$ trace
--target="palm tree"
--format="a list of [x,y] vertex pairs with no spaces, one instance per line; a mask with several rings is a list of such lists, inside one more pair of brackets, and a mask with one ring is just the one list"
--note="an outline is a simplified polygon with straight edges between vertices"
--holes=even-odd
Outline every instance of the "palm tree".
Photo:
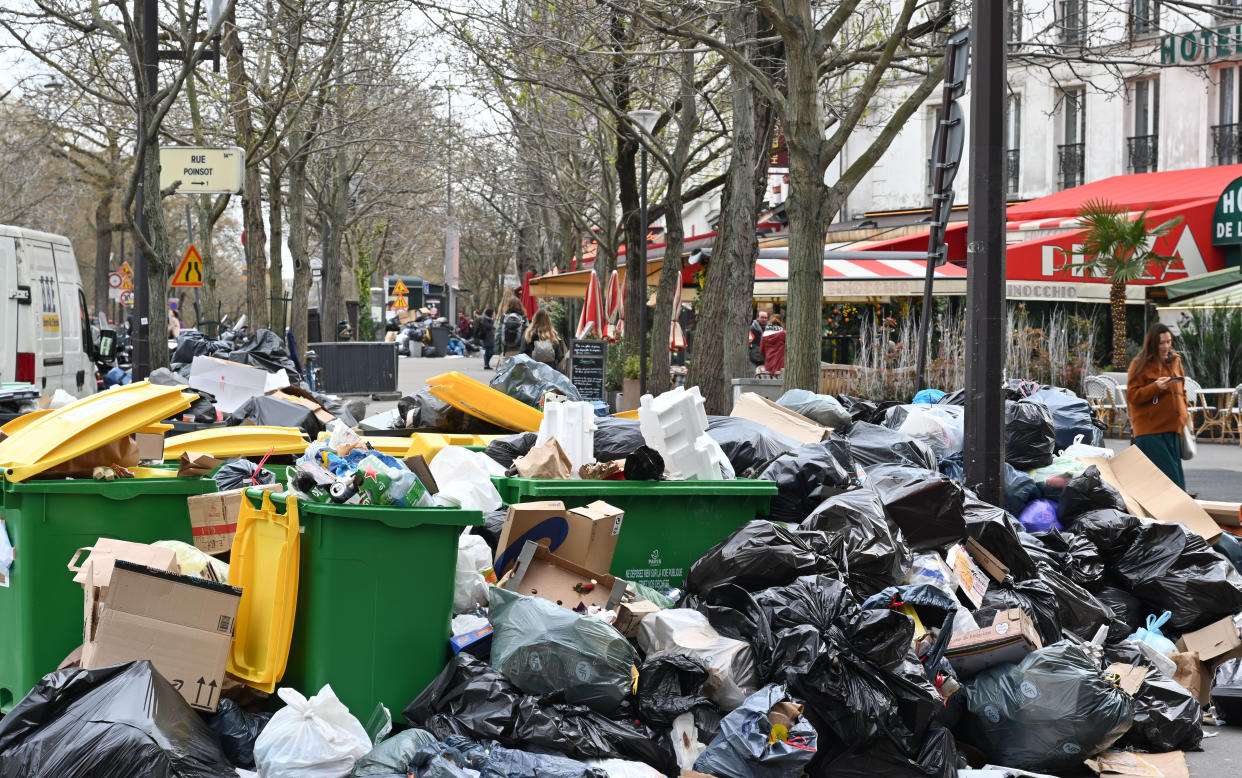
[[1184,217],[1176,217],[1156,226],[1151,226],[1147,218],[1149,209],[1131,218],[1121,207],[1103,200],[1091,200],[1084,204],[1078,215],[1085,229],[1080,247],[1071,251],[1059,249],[1063,254],[1083,256],[1083,261],[1070,264],[1065,267],[1108,278],[1110,282],[1110,302],[1113,330],[1113,370],[1123,370],[1126,364],[1126,284],[1140,279],[1153,264],[1161,270],[1176,257],[1158,254],[1154,249],[1156,241],[1182,222]]

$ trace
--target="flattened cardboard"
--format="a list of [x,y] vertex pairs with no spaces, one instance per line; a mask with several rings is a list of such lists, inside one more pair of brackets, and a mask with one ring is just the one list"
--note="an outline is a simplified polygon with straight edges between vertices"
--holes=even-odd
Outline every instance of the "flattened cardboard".
[[[67,564],[68,570],[76,573],[73,582],[86,586],[106,587],[112,576],[115,563],[120,560],[160,570],[176,573],[180,572],[175,550],[108,538],[99,538],[92,547],[79,548]],[[84,551],[90,551],[80,566],[75,564]]]
[[190,388],[202,390],[215,396],[217,409],[225,413],[230,413],[252,397],[265,394],[268,373],[264,370],[239,363],[207,356],[195,356],[192,362],[189,377]]
[[206,454],[187,452],[182,453],[178,461],[177,477],[198,477],[205,476],[224,464],[225,460],[216,458]]
[[628,638],[636,637],[639,626],[644,618],[660,611],[660,607],[647,600],[639,600],[634,602],[622,603],[617,608],[617,619],[613,626],[624,636]]
[[[191,523],[193,544],[198,549],[209,554],[218,554],[230,551],[236,531],[245,488],[188,497],[187,505]],[[249,487],[272,491],[281,491],[280,483],[272,483]]]
[[138,432],[134,434],[135,442],[137,443],[140,461],[147,462],[164,462],[164,434]]
[[428,463],[423,455],[419,454],[404,459],[403,462],[407,468],[411,470],[427,490],[429,494],[434,495],[438,493],[438,486],[430,471]]
[[958,544],[951,547],[947,555],[947,563],[956,574],[959,580],[959,588],[975,608],[980,608],[989,583],[983,572],[962,545]]
[[985,548],[975,538],[966,538],[964,545],[970,556],[988,575],[994,581],[1001,584],[1010,574],[1009,569],[1001,561]]
[[241,589],[120,561],[115,564],[106,589],[91,587],[86,589],[82,668],[91,669],[147,658],[192,707],[209,712],[216,709],[232,639]]
[[1084,762],[1088,767],[1098,775],[1108,778],[1189,778],[1189,772],[1184,753],[1180,751],[1161,753],[1139,753],[1110,750]]
[[730,415],[759,423],[779,433],[805,444],[821,442],[829,437],[832,430],[819,424],[808,418],[784,407],[755,392],[747,392],[741,394]]
[[625,515],[621,510],[601,501],[597,501],[586,506],[567,510],[562,501],[541,501],[511,504],[498,544],[495,570],[498,575],[503,575],[521,552],[526,540],[533,540],[543,545],[560,557],[589,570],[609,571]]
[[1242,656],[1242,643],[1232,617],[1226,617],[1199,630],[1183,634],[1177,644],[1179,652],[1185,652],[1195,654],[1200,661],[1198,685],[1197,689],[1188,688],[1203,705],[1209,704],[1211,689],[1216,668],[1226,660]]
[[[581,604],[588,606],[595,605],[608,610],[618,608],[627,584],[611,575],[594,572],[553,554],[546,548],[532,540],[526,542],[511,572],[501,579],[500,587],[525,595],[539,597],[573,610]],[[591,584],[595,582],[590,591],[579,593],[574,587]]]
[[1105,670],[1106,677],[1116,675],[1118,679],[1118,687],[1132,696],[1136,695],[1141,687],[1148,673],[1148,668],[1121,663],[1115,663],[1108,666]]
[[266,392],[267,395],[302,406],[311,411],[319,421],[325,424],[336,418],[333,414],[325,409],[311,397],[305,396],[311,393],[291,386],[286,387]]
[[1242,503],[1204,500],[1196,500],[1199,506],[1219,525],[1229,527],[1242,527]]
[[[1108,460],[1086,458],[1080,461],[1099,466],[1102,478],[1120,490],[1128,508],[1134,515],[1147,516],[1161,522],[1178,522],[1200,535],[1211,544],[1222,534],[1220,527],[1197,502],[1175,484],[1135,446],[1131,446]],[[1136,504],[1143,513],[1136,513],[1133,509]],[[1107,468],[1100,463],[1107,462]]]
[[1030,652],[1043,647],[1031,619],[1018,607],[997,612],[991,626],[955,635],[951,640],[945,654],[961,678],[968,678],[989,667],[1017,662]]

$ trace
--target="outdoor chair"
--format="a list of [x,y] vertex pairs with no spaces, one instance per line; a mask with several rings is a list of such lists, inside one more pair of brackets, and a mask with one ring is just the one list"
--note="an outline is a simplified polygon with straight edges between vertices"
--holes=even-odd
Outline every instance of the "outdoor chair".
[[1125,438],[1130,435],[1131,426],[1125,392],[1111,376],[1106,374],[1095,377],[1107,387],[1107,394],[1111,401],[1113,412],[1113,421],[1110,428],[1115,427],[1119,437]]

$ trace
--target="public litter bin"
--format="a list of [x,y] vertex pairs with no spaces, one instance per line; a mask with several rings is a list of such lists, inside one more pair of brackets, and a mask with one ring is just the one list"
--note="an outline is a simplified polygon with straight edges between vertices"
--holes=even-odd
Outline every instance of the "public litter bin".
[[[396,715],[444,668],[452,613],[458,538],[465,527],[484,523],[481,512],[450,508],[416,508],[323,504],[302,500],[297,502],[301,525],[298,593],[290,653],[281,684],[311,695],[328,683],[356,717],[365,722],[381,701]],[[285,510],[286,494],[271,495],[276,510]]]
[[745,523],[767,512],[777,488],[774,482],[745,479],[714,481],[633,481],[562,480],[507,477],[492,477],[505,504],[529,501],[561,500],[568,509],[601,500],[625,512],[610,572],[616,576],[661,590],[678,587],[692,564],[704,553]]
[[431,346],[436,349],[436,355],[442,357],[446,355],[449,342],[452,331],[448,326],[438,325],[429,328],[431,340]]
[[52,671],[83,640],[83,591],[66,567],[77,548],[92,546],[100,536],[144,544],[164,539],[193,542],[186,498],[217,491],[211,478],[169,478],[122,479],[110,482],[87,479],[31,480],[16,483],[0,479],[0,523],[16,552],[7,584],[0,586],[0,704],[0,712],[7,713],[44,675]]

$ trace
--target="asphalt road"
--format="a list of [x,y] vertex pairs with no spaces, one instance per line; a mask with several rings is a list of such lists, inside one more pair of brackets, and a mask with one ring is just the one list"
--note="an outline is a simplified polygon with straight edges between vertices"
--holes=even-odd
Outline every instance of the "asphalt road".
[[[1188,491],[1203,499],[1242,501],[1242,447],[1235,443],[1224,444],[1200,442],[1196,459],[1184,463]],[[1242,775],[1242,720],[1235,726],[1206,727],[1202,751],[1187,753],[1187,761],[1192,778],[1237,778]],[[398,384],[403,393],[415,391],[423,386],[428,377],[451,371],[458,371],[486,383],[494,373],[483,371],[480,355],[457,358],[400,358]],[[369,415],[395,406],[396,402],[371,402],[368,408]],[[1129,441],[1109,440],[1106,444],[1117,452],[1124,449]]]

